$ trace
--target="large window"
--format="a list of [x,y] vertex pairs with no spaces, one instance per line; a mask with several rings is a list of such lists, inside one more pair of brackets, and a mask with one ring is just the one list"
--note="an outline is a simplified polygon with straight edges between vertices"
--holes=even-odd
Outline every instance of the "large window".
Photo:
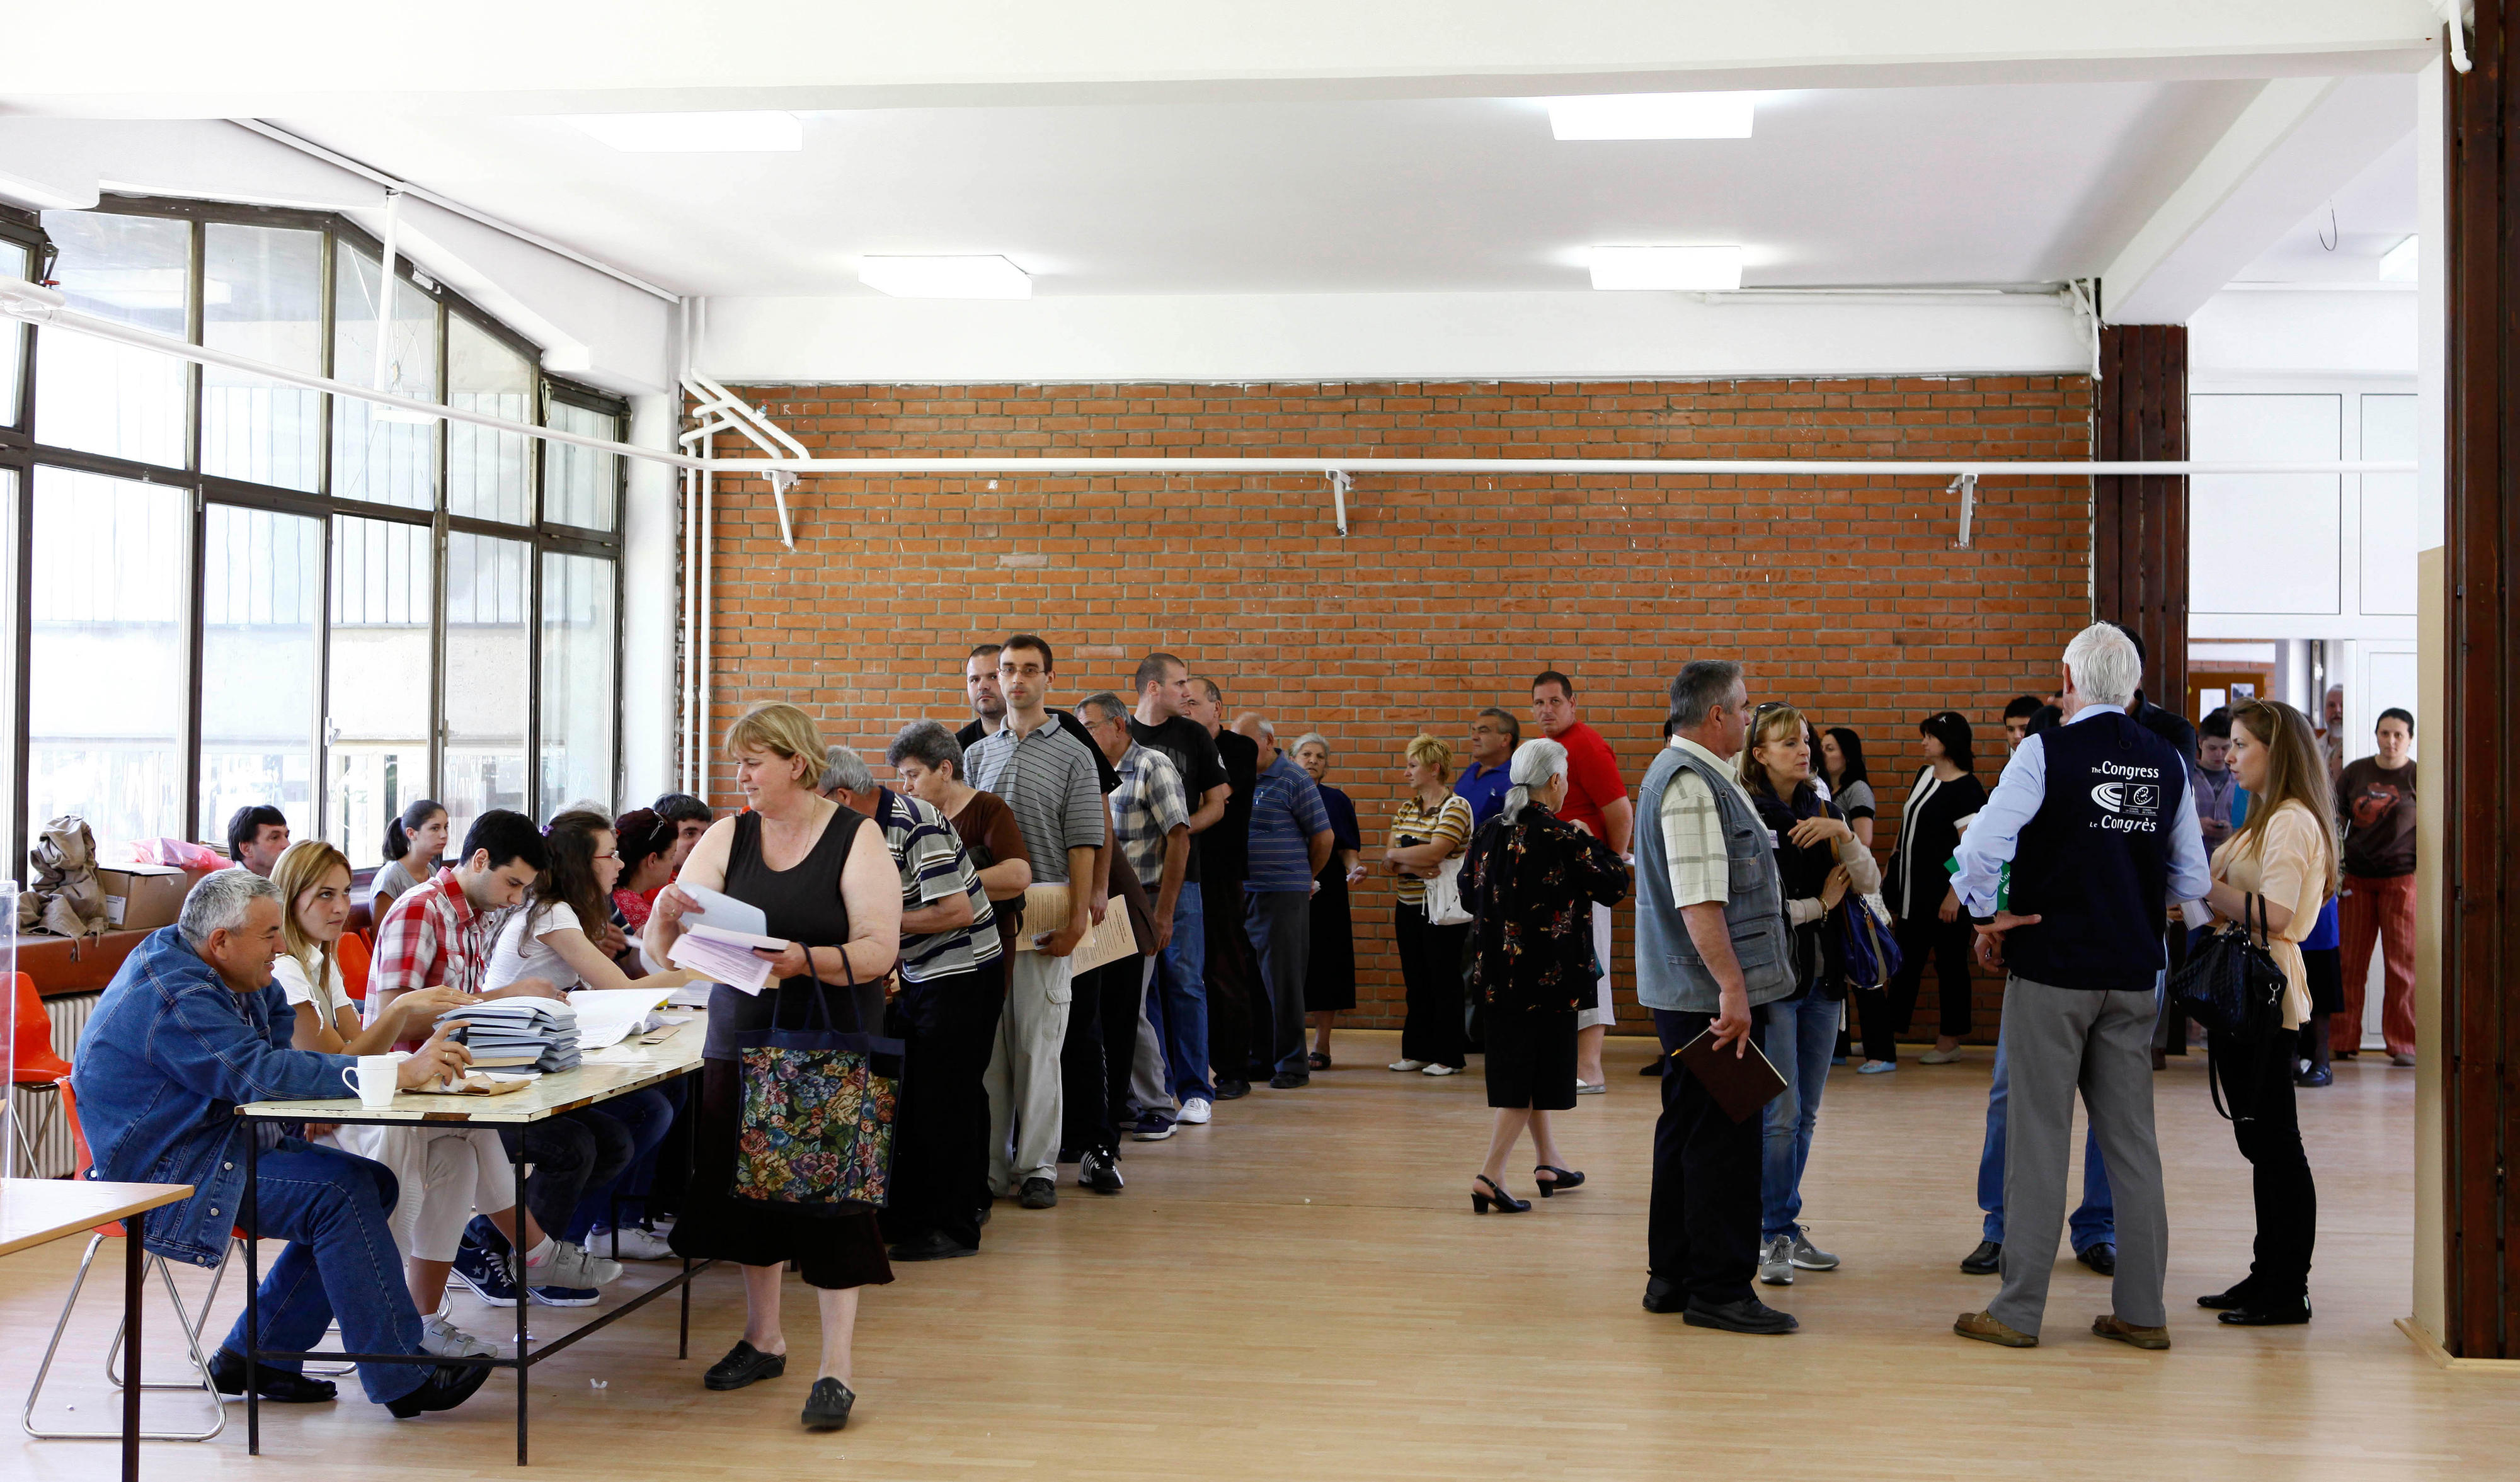
[[[423,796],[445,802],[458,830],[494,806],[547,816],[568,801],[616,802],[620,460],[412,409],[386,408],[50,328],[0,331],[0,611],[27,614],[22,725],[0,729],[0,773],[15,780],[8,850],[55,816],[84,818],[105,849],[168,834],[224,844],[226,819],[248,803],[280,806],[297,836],[326,836],[363,866],[379,861],[385,820]],[[619,440],[627,408],[598,391],[545,378],[525,340],[400,261],[388,279],[377,244],[346,222],[315,213],[117,198],[95,210],[23,216],[0,207],[0,273],[49,273],[76,309],[253,360],[443,406]]]

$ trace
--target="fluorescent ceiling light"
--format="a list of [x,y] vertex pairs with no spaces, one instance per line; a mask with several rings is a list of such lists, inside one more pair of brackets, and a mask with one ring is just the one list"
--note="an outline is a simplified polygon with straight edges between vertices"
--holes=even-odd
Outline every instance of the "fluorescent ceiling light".
[[803,122],[794,113],[783,112],[722,112],[638,113],[564,115],[564,121],[619,151],[635,153],[745,153],[801,151],[803,144]]
[[1626,140],[1751,138],[1756,94],[1737,92],[1603,95],[1546,99],[1554,138],[1561,140]]
[[1591,285],[1597,290],[1734,291],[1741,287],[1743,249],[1736,246],[1696,246],[1692,247],[1597,247],[1590,249]]
[[900,256],[871,256],[861,259],[859,277],[862,284],[892,296],[939,298],[1029,298],[1032,281],[1022,270],[1002,255]]
[[2417,280],[2418,264],[2419,237],[2410,235],[2389,250],[2380,260],[2379,277],[2385,281],[2413,282]]

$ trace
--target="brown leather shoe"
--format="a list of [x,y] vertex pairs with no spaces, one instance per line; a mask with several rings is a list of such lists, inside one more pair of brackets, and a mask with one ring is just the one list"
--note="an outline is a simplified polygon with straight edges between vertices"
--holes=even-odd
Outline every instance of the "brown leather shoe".
[[1954,1325],[1953,1331],[1961,1336],[2012,1348],[2029,1348],[2038,1346],[2039,1337],[2015,1330],[1992,1317],[1991,1313],[1982,1311],[1960,1315]]
[[2091,1330],[2096,1335],[2149,1351],[2167,1350],[2172,1346],[2168,1328],[2164,1326],[2140,1327],[2125,1324],[2113,1314],[2095,1317]]

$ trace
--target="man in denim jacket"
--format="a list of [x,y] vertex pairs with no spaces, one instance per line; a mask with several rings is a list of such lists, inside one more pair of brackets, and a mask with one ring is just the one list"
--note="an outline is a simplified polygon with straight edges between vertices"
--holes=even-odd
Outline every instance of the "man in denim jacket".
[[[353,1057],[290,1049],[294,1018],[270,971],[282,944],[282,902],[268,878],[239,869],[211,875],[194,888],[175,926],[153,931],[117,971],[80,1038],[72,1080],[98,1181],[190,1184],[190,1199],[145,1215],[141,1233],[151,1253],[206,1267],[219,1264],[235,1228],[288,1240],[260,1288],[261,1346],[288,1351],[311,1350],[338,1315],[349,1352],[419,1355],[421,1330],[385,1218],[398,1195],[394,1178],[382,1165],[235,1119],[235,1105],[259,1100],[338,1098]],[[483,1367],[364,1364],[359,1372],[368,1396],[402,1418],[456,1406],[481,1385],[490,1370]],[[440,1037],[398,1066],[398,1085],[411,1088],[461,1072],[468,1053]],[[257,1386],[266,1398],[288,1402],[330,1401],[335,1385],[306,1378],[292,1361],[262,1366]],[[244,1392],[246,1335],[242,1317],[210,1366],[212,1380],[224,1394]],[[262,1136],[256,1210],[244,1214],[247,1137]]]

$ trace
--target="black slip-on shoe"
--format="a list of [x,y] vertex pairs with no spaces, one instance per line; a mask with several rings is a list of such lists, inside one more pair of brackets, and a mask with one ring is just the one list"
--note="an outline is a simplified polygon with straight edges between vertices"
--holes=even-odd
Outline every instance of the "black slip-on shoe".
[[977,1255],[976,1247],[965,1246],[940,1231],[930,1231],[922,1235],[894,1244],[886,1252],[889,1262],[900,1263],[948,1259]]
[[762,1353],[746,1341],[740,1340],[724,1359],[709,1369],[704,1375],[704,1387],[713,1391],[732,1391],[759,1381],[780,1377],[785,1370],[785,1356]]
[[[299,1372],[264,1364],[256,1367],[257,1391],[262,1398],[280,1403],[306,1404],[332,1402],[338,1397],[337,1387],[333,1382],[310,1378]],[[221,1395],[242,1396],[246,1390],[246,1363],[244,1357],[222,1347],[208,1364],[208,1373],[214,1387]]]
[[1997,1274],[2000,1269],[2002,1246],[2000,1242],[1982,1239],[1977,1247],[1959,1263],[1959,1268],[1965,1275],[1980,1276]]
[[822,1377],[815,1381],[801,1415],[802,1423],[812,1430],[837,1430],[846,1428],[856,1395],[837,1378]]
[[2077,1252],[2077,1260],[2097,1274],[2112,1278],[2117,1268],[2117,1249],[2113,1242],[2102,1241]]
[[1792,1315],[1771,1308],[1754,1296],[1715,1306],[1691,1300],[1682,1314],[1684,1323],[1690,1325],[1755,1335],[1781,1335],[1797,1330],[1799,1324]]
[[397,1419],[413,1418],[423,1414],[452,1410],[462,1404],[483,1386],[492,1370],[487,1365],[440,1365],[429,1370],[428,1376],[420,1387],[400,1398],[387,1402],[388,1412]]
[[2306,1298],[2279,1300],[2251,1299],[2241,1305],[2218,1312],[2218,1321],[2224,1325],[2243,1326],[2295,1325],[2311,1323],[2313,1314],[2311,1305]]
[[1688,1303],[1686,1294],[1675,1284],[1660,1278],[1649,1278],[1642,1302],[1643,1309],[1649,1313],[1668,1314],[1684,1311]]

